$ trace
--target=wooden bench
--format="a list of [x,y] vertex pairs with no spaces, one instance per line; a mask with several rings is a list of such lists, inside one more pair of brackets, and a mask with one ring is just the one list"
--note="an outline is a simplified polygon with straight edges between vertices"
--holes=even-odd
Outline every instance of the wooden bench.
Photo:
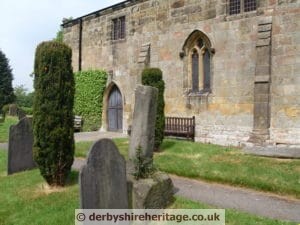
[[195,117],[166,117],[165,120],[165,132],[164,130],[165,136],[170,136],[186,138],[191,140],[194,141],[195,137]]
[[80,116],[74,116],[74,131],[82,131],[83,122],[83,118]]

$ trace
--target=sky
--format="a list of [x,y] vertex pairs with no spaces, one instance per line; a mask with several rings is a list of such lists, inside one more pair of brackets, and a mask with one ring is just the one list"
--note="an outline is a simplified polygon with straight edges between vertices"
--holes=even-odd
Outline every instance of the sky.
[[33,78],[29,76],[33,71],[33,65],[36,46],[43,41],[54,39],[60,27],[63,18],[67,18],[71,17],[76,18],[122,1],[124,0],[0,0],[0,23],[1,27],[0,32],[0,48],[9,60],[9,63],[13,71],[14,80],[13,81],[13,86],[24,85],[29,91],[33,91]]

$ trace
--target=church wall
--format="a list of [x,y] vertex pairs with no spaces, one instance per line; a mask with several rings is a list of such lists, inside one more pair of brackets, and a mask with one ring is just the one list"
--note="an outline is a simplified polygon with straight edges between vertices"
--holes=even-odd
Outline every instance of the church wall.
[[299,1],[279,1],[278,5],[274,10],[273,15],[273,23],[272,58],[272,77],[271,120],[271,132],[270,142],[278,144],[286,144],[293,145],[300,144],[300,91],[299,87],[300,83],[300,12]]
[[[272,46],[271,116],[270,143],[298,143],[299,129],[300,125],[299,92],[296,86],[300,84],[299,75],[299,26],[299,5],[283,1],[279,4],[274,1],[261,0],[257,11],[231,16],[227,16],[226,0],[148,0],[144,1],[127,1],[126,6],[109,9],[102,11],[99,16],[93,15],[82,19],[82,69],[102,68],[110,72],[108,85],[112,82],[116,83],[122,92],[124,103],[124,110],[123,127],[125,132],[131,123],[134,100],[134,87],[141,82],[141,73],[146,64],[139,63],[139,56],[143,45],[150,43],[150,58],[149,67],[159,67],[162,71],[166,85],[165,96],[166,105],[165,112],[167,116],[196,116],[196,140],[203,142],[237,146],[247,144],[253,128],[254,88],[254,82],[257,60],[256,47],[258,27],[258,20],[267,16],[273,16]],[[187,74],[186,65],[186,58],[180,56],[184,44],[189,35],[196,30],[201,31],[208,37],[215,52],[212,57],[211,68],[211,94],[199,96],[190,96],[187,92],[186,78]],[[78,68],[78,21],[64,26],[65,42],[73,48],[73,63],[74,69]],[[112,19],[126,15],[126,40],[111,41]]]

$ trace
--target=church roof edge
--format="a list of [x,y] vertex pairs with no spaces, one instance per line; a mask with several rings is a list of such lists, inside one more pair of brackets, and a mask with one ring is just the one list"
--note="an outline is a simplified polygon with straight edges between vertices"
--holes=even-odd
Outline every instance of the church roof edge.
[[67,20],[67,21],[62,23],[62,27],[70,26],[71,25],[76,24],[80,21],[88,17],[93,16],[99,16],[104,12],[110,10],[110,9],[114,11],[115,10],[123,9],[124,8],[130,6],[128,5],[133,5],[138,3],[148,1],[146,0],[127,0],[118,3],[101,9],[87,14],[77,18],[71,20]]

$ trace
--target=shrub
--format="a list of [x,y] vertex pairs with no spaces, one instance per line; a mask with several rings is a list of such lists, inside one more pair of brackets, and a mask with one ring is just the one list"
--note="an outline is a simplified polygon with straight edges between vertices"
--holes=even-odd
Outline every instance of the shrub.
[[3,113],[6,114],[9,112],[9,104],[7,104],[3,106],[2,109]]
[[42,43],[36,48],[34,71],[35,76],[34,81],[35,94],[34,98],[33,115],[34,141],[34,158],[39,167],[41,174],[45,179],[49,185],[54,185],[63,186],[70,171],[73,162],[74,156],[73,117],[74,89],[74,80],[71,62],[72,53],[71,49],[64,44],[51,41]]
[[0,111],[0,114],[2,118],[2,120],[1,118],[2,122],[4,122],[7,114],[8,114],[9,108],[9,104],[5,104],[7,105],[4,105]]
[[33,105],[34,92],[32,92],[28,93],[28,90],[23,86],[25,85],[19,85],[14,88],[14,93],[16,97],[16,99],[15,103],[16,103],[18,107],[27,107],[31,108]]
[[102,112],[103,98],[103,94],[106,86],[107,76],[106,71],[94,70],[90,70],[88,71],[83,71],[75,73],[75,82],[76,86],[74,111],[75,115],[82,116],[84,121],[83,128],[84,131],[91,131],[99,129],[101,125]]
[[155,87],[158,89],[157,113],[156,117],[155,132],[155,138],[154,151],[160,150],[159,149],[159,148],[164,138],[165,120],[164,109],[165,105],[164,98],[164,94],[165,84],[162,78],[162,72],[160,69],[156,68],[146,68],[142,73],[142,84],[150,86]]

